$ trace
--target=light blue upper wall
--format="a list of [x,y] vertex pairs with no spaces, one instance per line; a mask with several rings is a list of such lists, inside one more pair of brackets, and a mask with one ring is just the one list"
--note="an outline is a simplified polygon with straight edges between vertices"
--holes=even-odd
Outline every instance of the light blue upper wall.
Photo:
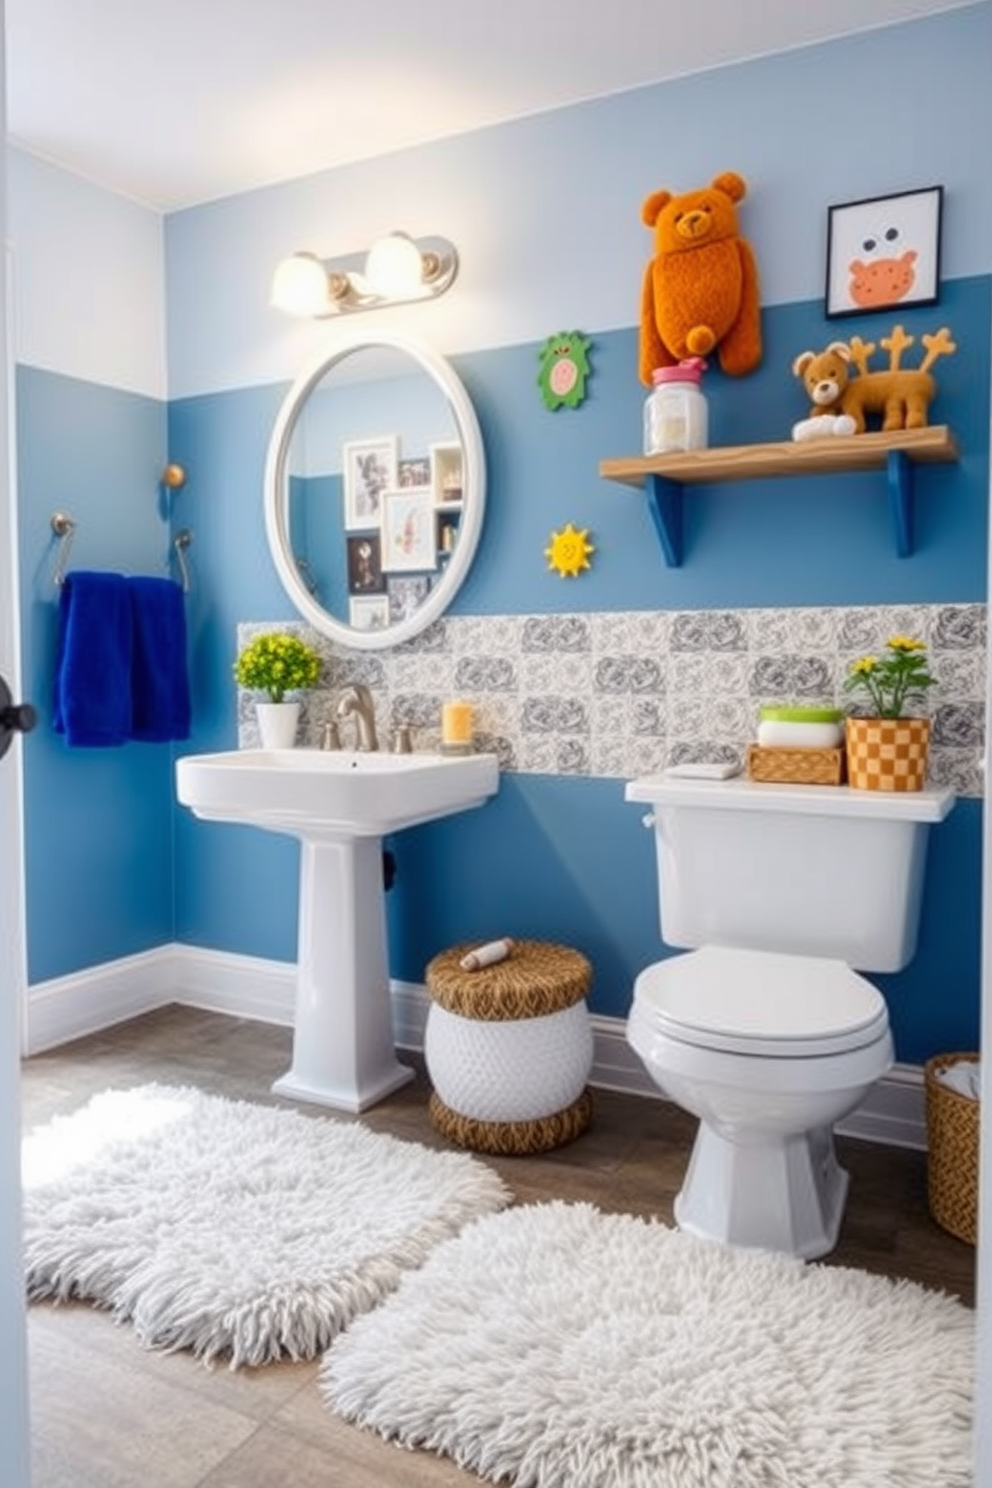
[[640,221],[640,203],[655,188],[690,189],[733,167],[750,182],[740,220],[756,251],[766,305],[821,298],[825,275],[826,206],[937,183],[945,185],[944,278],[988,273],[992,259],[992,203],[984,160],[992,129],[992,95],[987,78],[992,46],[992,6],[986,3],[934,18],[602,99],[172,214],[166,224],[169,382],[173,397],[291,378],[315,347],[334,344],[333,322],[296,324],[266,303],[275,262],[300,247],[331,255],[362,250],[380,233],[400,225],[412,233],[444,233],[458,245],[461,266],[456,284],[440,302],[365,315],[364,322],[420,332],[447,354],[533,341],[567,325],[593,332],[634,323],[650,237]]
[[87,381],[162,399],[165,395],[164,231],[161,215],[10,145],[7,149],[8,226],[10,251],[11,335],[15,362]]

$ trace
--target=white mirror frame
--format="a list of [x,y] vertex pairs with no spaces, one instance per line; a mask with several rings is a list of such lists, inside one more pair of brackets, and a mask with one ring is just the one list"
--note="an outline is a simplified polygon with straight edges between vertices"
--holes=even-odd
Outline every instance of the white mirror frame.
[[[301,616],[319,632],[343,646],[354,650],[379,650],[398,645],[418,635],[442,615],[468,574],[477,547],[484,519],[486,475],[482,439],[474,407],[457,373],[441,355],[417,339],[386,331],[357,333],[336,339],[333,351],[323,351],[300,372],[281,405],[270,439],[264,475],[264,512],[269,549],[284,589]],[[404,352],[430,375],[450,404],[464,454],[464,496],[458,539],[444,575],[430,591],[422,605],[404,620],[380,630],[360,631],[335,618],[314,599],[299,574],[289,542],[289,484],[287,467],[290,443],[306,399],[320,380],[342,360],[358,350],[388,348]]]

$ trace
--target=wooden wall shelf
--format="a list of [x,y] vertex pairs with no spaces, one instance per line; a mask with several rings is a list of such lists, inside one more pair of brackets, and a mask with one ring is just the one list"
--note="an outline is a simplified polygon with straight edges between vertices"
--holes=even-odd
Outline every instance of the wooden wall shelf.
[[955,463],[959,457],[956,442],[947,425],[885,433],[870,433],[805,441],[718,447],[672,455],[607,459],[600,463],[599,474],[606,479],[644,490],[668,566],[682,565],[682,510],[685,486],[806,475],[821,475],[885,469],[897,556],[910,556],[913,550],[913,471],[916,464]]

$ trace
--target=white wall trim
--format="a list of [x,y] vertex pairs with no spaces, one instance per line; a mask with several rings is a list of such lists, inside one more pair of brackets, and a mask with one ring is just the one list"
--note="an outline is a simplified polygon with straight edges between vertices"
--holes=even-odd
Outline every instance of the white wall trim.
[[[170,1003],[286,1026],[292,1024],[295,993],[295,965],[284,962],[173,944],[30,987],[27,1002],[27,1053],[37,1053]],[[836,1128],[843,1134],[879,1144],[924,1150],[926,1146],[923,1070],[918,1066],[897,1065],[875,1086],[864,1103]],[[592,1015],[594,1059],[590,1082],[594,1087],[663,1100],[626,1039],[624,1019]],[[391,986],[397,1046],[421,1052],[430,1001],[423,984],[392,980]]]
[[31,1055],[96,1032],[174,1001],[174,947],[169,945],[28,986],[24,1040],[26,1052]]
[[183,1005],[289,1027],[294,1017],[296,968],[294,963],[204,949],[184,944],[175,944],[172,948],[174,969],[171,1000]]

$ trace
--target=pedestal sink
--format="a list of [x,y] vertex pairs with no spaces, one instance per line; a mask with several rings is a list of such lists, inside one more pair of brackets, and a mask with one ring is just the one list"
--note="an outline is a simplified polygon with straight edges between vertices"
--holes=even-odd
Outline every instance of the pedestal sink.
[[353,1112],[363,1111],[411,1079],[414,1072],[395,1058],[387,961],[381,838],[385,834],[484,804],[498,789],[498,764],[495,755],[449,757],[429,753],[395,754],[299,749],[268,751],[250,749],[184,757],[177,762],[177,799],[204,820],[235,821],[298,837],[301,843],[297,984],[292,1065],[272,1088],[280,1094]]

